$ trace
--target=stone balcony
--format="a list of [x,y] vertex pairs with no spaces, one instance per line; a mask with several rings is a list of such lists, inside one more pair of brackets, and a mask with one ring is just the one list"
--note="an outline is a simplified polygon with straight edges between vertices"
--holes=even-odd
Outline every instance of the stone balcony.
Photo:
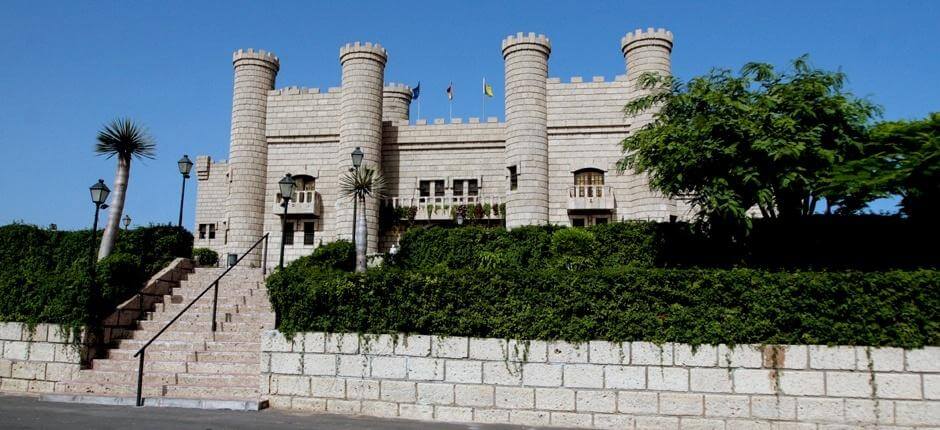
[[567,207],[569,211],[592,210],[592,211],[603,210],[613,210],[617,207],[612,187],[603,185],[575,185],[568,188],[568,200]]
[[[469,212],[479,204],[485,214],[480,219],[503,219],[505,216],[501,207],[494,213],[494,206],[499,207],[503,202],[503,196],[460,196],[446,195],[444,196],[416,197],[389,197],[384,200],[384,204],[397,208],[416,208],[414,221],[441,221],[452,220],[456,217],[452,211],[461,206],[466,206]],[[474,215],[467,218],[476,218]]]
[[[295,191],[292,199],[288,202],[287,215],[304,215],[320,217],[322,212],[322,201],[319,193],[312,190],[307,190],[303,191]],[[284,215],[283,199],[279,193],[272,209],[276,215]]]

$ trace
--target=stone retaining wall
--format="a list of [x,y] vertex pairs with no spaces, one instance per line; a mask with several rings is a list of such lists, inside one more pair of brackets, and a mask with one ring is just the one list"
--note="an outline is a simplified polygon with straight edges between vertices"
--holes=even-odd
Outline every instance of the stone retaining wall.
[[917,428],[940,427],[940,347],[913,350],[838,346],[702,346],[695,348],[685,344],[615,343],[598,341],[576,344],[561,342],[525,342],[457,337],[300,333],[290,340],[274,330],[262,335],[262,393],[275,408],[441,421],[494,423],[628,429],[784,429]]
[[40,324],[31,330],[24,323],[14,322],[0,322],[0,392],[52,393],[56,382],[69,380],[72,374],[80,369],[83,356],[87,350],[82,346],[72,341],[73,335],[64,331],[58,325]]

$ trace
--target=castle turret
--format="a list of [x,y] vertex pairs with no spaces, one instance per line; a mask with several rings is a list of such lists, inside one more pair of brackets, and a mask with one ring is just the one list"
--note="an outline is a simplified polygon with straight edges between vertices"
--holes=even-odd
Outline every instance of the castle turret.
[[518,33],[514,36],[509,36],[502,41],[502,51],[505,63],[505,111],[506,133],[506,162],[510,184],[506,203],[506,224],[508,228],[533,224],[547,224],[549,219],[547,109],[546,105],[548,61],[551,50],[550,40],[544,35]]
[[654,72],[666,75],[671,75],[671,53],[673,45],[673,33],[664,29],[657,29],[649,28],[644,32],[641,28],[626,34],[621,40],[621,50],[625,59],[629,79],[635,79],[645,72]]
[[[350,155],[358,146],[365,155],[361,166],[381,170],[381,157],[384,71],[387,59],[386,50],[378,44],[356,42],[340,48],[340,60],[342,67],[342,84],[339,141],[339,148],[337,156],[338,170],[343,175],[351,166]],[[353,202],[343,199],[338,207],[336,228],[339,238],[351,239],[353,224]],[[367,229],[369,239],[367,252],[376,252],[378,239],[378,203],[374,198],[366,201]]]
[[385,85],[383,92],[382,117],[383,121],[394,121],[409,120],[409,116],[410,104],[412,100],[412,92],[409,86],[403,84],[393,83]]
[[[267,163],[267,145],[265,135],[268,91],[274,88],[275,79],[279,69],[279,60],[273,53],[258,50],[237,50],[233,55],[234,83],[229,164],[230,180],[229,196],[227,210],[228,214],[227,252],[239,254],[243,253],[262,236],[265,199],[264,193]],[[260,265],[260,252],[255,252],[243,262],[256,267]]]

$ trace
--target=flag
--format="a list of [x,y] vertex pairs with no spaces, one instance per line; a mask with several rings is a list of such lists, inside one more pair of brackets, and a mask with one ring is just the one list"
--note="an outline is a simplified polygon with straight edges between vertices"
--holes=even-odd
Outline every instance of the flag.
[[452,101],[454,97],[453,83],[451,82],[447,88],[446,92],[449,101]]
[[491,85],[486,83],[485,79],[484,77],[483,84],[483,94],[489,97],[493,97],[494,96],[493,89]]
[[419,80],[417,84],[412,90],[412,101],[414,101],[418,99],[420,92],[420,82]]

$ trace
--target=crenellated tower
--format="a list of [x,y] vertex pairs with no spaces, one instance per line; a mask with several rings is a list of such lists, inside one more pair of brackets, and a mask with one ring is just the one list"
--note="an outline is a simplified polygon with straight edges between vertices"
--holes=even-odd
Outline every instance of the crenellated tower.
[[[227,209],[228,226],[226,252],[240,254],[244,252],[263,235],[263,227],[267,167],[266,116],[268,92],[274,88],[276,76],[279,70],[279,58],[273,54],[262,50],[256,51],[250,49],[237,51],[233,53],[234,82],[229,163],[230,182]],[[246,257],[246,264],[256,267],[261,264],[260,251]]]
[[[350,154],[359,146],[365,155],[361,166],[372,168],[381,172],[382,128],[384,84],[384,71],[387,60],[387,51],[378,44],[356,42],[340,48],[340,61],[342,69],[342,89],[340,107],[339,142],[337,157],[337,169],[341,176],[351,167]],[[353,202],[343,198],[337,205],[337,218],[335,227],[338,239],[351,239],[353,224]],[[366,202],[367,225],[369,241],[367,252],[372,253],[377,251],[378,225],[378,200],[371,199]]]
[[409,120],[410,106],[412,99],[412,91],[408,85],[396,83],[389,83],[384,88],[383,93],[382,116],[383,121],[393,121],[395,122],[403,120]]
[[509,36],[502,41],[502,52],[505,64],[505,88],[506,162],[510,184],[506,205],[506,227],[511,228],[524,225],[547,224],[549,220],[547,106],[546,98],[547,94],[548,60],[551,51],[550,40],[544,35],[518,33],[514,36]]
[[649,28],[644,32],[641,28],[626,34],[621,40],[621,50],[625,59],[628,78],[632,80],[647,72],[653,72],[665,75],[671,75],[671,53],[673,45],[673,33],[662,28],[658,29]]

